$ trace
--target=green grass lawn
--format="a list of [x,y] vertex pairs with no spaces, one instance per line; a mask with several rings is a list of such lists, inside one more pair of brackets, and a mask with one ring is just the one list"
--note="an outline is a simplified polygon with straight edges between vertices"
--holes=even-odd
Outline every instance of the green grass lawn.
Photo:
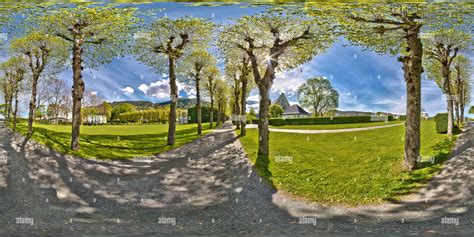
[[378,122],[360,123],[338,124],[329,124],[307,125],[292,125],[274,126],[270,126],[271,128],[280,129],[291,129],[312,130],[328,130],[339,129],[354,128],[369,127],[376,126],[380,126],[394,124],[404,123],[404,121],[390,121],[386,122]]
[[[270,156],[268,160],[260,159],[256,162],[258,139],[258,129],[249,129],[247,136],[239,138],[247,153],[256,166],[260,174],[269,179],[278,188],[297,196],[320,203],[352,205],[378,203],[384,200],[397,199],[400,195],[408,193],[431,178],[434,173],[439,170],[441,163],[445,161],[454,141],[450,141],[446,135],[436,133],[434,121],[422,121],[421,144],[422,168],[412,172],[405,172],[402,167],[403,155],[403,142],[404,126],[398,126],[372,130],[343,133],[321,134],[313,134],[271,133],[270,144]],[[429,162],[430,157],[435,157],[435,165]]]
[[[59,152],[76,155],[86,158],[111,159],[131,158],[141,156],[151,156],[175,148],[192,141],[198,138],[196,124],[177,125],[177,130],[174,146],[167,146],[166,141],[168,128],[168,124],[136,125],[113,125],[91,126],[81,126],[80,147],[80,151],[72,151],[70,148],[71,130],[71,126],[65,125],[48,125],[34,124],[34,133],[32,139],[48,146]],[[19,132],[25,135],[27,132],[26,124],[20,124],[18,128]],[[203,125],[203,135],[209,132],[209,123]]]

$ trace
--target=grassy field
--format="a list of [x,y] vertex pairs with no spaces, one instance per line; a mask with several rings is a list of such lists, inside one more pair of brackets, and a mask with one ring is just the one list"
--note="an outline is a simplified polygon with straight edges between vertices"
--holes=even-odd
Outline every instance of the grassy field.
[[[248,129],[248,136],[239,138],[247,153],[256,166],[260,174],[272,181],[276,188],[283,190],[303,198],[321,203],[334,204],[356,205],[382,202],[384,200],[396,199],[402,194],[406,194],[431,178],[434,173],[439,170],[441,164],[446,158],[454,142],[449,140],[445,134],[436,134],[434,121],[422,121],[421,144],[422,168],[412,172],[405,172],[402,167],[403,155],[403,141],[404,127],[400,126],[364,131],[343,133],[321,134],[311,134],[271,133],[270,148],[270,156],[268,160],[262,159],[257,159],[258,129]],[[430,163],[430,157],[434,157],[435,164]]]
[[[87,158],[110,159],[116,159],[155,155],[190,142],[201,136],[196,135],[198,125],[194,124],[177,125],[177,129],[175,143],[173,146],[167,146],[166,141],[168,128],[168,124],[138,125],[114,125],[92,126],[81,126],[80,151],[72,151],[70,147],[71,127],[67,125],[46,125],[36,124],[34,128],[34,133],[32,139],[48,146],[59,152],[76,155]],[[28,129],[24,123],[19,126],[19,132],[25,135]],[[209,124],[203,124],[203,135],[209,132]]]
[[365,127],[380,126],[393,124],[404,123],[404,121],[390,121],[386,122],[378,122],[360,123],[338,124],[329,124],[307,125],[292,125],[274,126],[270,126],[271,128],[280,129],[291,129],[312,130],[332,130],[336,129],[357,128]]

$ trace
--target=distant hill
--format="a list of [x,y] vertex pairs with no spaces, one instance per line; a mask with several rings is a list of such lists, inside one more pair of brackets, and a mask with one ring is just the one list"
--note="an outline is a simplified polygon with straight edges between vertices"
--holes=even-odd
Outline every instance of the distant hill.
[[[155,108],[158,106],[165,106],[169,105],[171,101],[167,101],[155,103],[148,101],[114,101],[116,102],[111,102],[111,105],[114,106],[121,104],[128,103],[133,105],[137,107],[138,109],[143,110],[149,108]],[[196,99],[183,98],[179,98],[177,104],[178,104],[178,108],[183,109],[187,109],[195,106],[196,100]],[[205,101],[201,100],[202,107],[203,106],[210,106],[210,102]]]

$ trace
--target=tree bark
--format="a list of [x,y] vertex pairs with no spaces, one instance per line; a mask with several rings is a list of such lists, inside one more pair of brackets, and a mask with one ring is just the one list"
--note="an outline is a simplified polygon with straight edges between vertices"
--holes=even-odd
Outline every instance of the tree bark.
[[31,137],[33,133],[33,127],[32,129],[34,119],[34,115],[36,107],[37,86],[39,75],[35,73],[33,73],[32,80],[32,91],[29,106],[28,126],[28,137]]
[[459,102],[455,101],[452,103],[454,103],[455,113],[456,119],[456,123],[459,128],[460,126],[460,111]]
[[[18,96],[18,85],[16,85],[15,93],[14,98],[15,104],[13,114],[13,131],[16,131],[17,124],[17,120],[18,104],[19,103]],[[17,81],[16,83],[18,83]]]
[[169,76],[170,82],[169,80],[170,90],[170,99],[171,99],[170,103],[169,124],[168,132],[167,145],[173,145],[175,142],[176,120],[177,101],[178,99],[178,91],[176,83],[176,74],[175,70],[176,64],[176,59],[171,56],[169,56]]
[[261,98],[260,97],[259,114],[259,126],[258,124],[259,132],[259,138],[258,157],[268,157],[269,153],[269,138],[270,132],[268,127],[269,125],[269,108],[271,101],[269,95],[270,86],[267,82],[263,82],[271,79],[264,77],[259,85],[259,90]]
[[218,107],[217,122],[217,126],[221,125],[220,124],[221,118],[221,106],[219,102],[218,103]]
[[196,86],[196,107],[197,125],[197,133],[198,135],[202,134],[202,113],[201,106],[200,87],[200,81],[199,72],[196,76],[195,80]]
[[417,168],[417,158],[419,157],[420,145],[420,128],[421,106],[421,84],[422,62],[422,44],[419,35],[419,28],[408,31],[407,40],[408,46],[407,51],[408,55],[399,58],[403,65],[404,74],[404,78],[406,82],[407,98],[406,120],[405,133],[404,156],[404,161],[403,163],[406,170],[413,170]]
[[240,111],[241,111],[240,115],[241,125],[240,130],[241,128],[240,134],[241,136],[245,136],[246,134],[246,117],[245,119],[246,111],[246,107],[247,81],[246,76],[248,75],[243,75],[241,81],[242,85],[241,90],[241,106]]
[[210,111],[210,127],[212,130],[213,126],[213,114],[214,102],[213,95],[211,92],[210,99],[211,106]]
[[448,118],[447,133],[450,136],[454,135],[453,134],[453,104],[451,91],[450,86],[450,73],[449,66],[447,62],[442,64],[443,87],[443,89],[446,97],[447,105]]
[[84,82],[82,79],[82,69],[83,71],[82,62],[82,43],[75,40],[73,48],[73,60],[72,64],[73,70],[73,86],[72,95],[73,99],[72,118],[72,130],[71,145],[71,149],[75,151],[79,150],[80,146],[80,126],[82,122],[81,114],[82,100],[85,88]]

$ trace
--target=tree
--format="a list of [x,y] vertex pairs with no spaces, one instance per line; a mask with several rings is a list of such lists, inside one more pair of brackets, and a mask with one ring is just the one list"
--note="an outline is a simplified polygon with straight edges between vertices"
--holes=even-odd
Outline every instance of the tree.
[[471,84],[472,66],[471,62],[469,58],[463,55],[459,55],[455,59],[453,63],[454,67],[454,72],[453,72],[455,79],[456,77],[455,84],[455,92],[458,104],[457,109],[457,114],[459,114],[458,118],[458,127],[464,120],[464,113],[465,107],[470,101]]
[[325,78],[321,77],[316,77],[308,80],[298,88],[298,99],[300,104],[305,107],[310,107],[315,115],[316,116],[322,116],[329,110],[333,110],[338,108],[339,93],[332,86],[329,80]]
[[216,97],[218,108],[217,125],[224,122],[224,120],[223,122],[225,116],[228,98],[228,93],[229,89],[227,84],[223,81],[223,80],[219,79],[216,82]]
[[111,118],[112,120],[116,120],[118,119],[120,114],[133,112],[136,111],[136,107],[134,105],[127,103],[120,103],[120,104],[113,106],[112,110],[111,111]]
[[33,132],[33,127],[32,127],[35,115],[37,95],[38,82],[44,70],[57,70],[61,69],[67,60],[68,55],[65,50],[65,43],[58,38],[51,35],[38,32],[32,32],[25,36],[13,40],[10,46],[13,53],[19,53],[27,57],[29,69],[31,74],[31,95],[29,104],[28,125],[28,135],[30,138]]
[[237,127],[238,128],[240,124],[240,136],[246,136],[246,101],[249,95],[250,90],[254,87],[255,83],[252,83],[252,71],[250,59],[247,53],[236,47],[230,47],[227,36],[222,35],[219,39],[219,46],[222,53],[223,51],[226,71],[231,81],[234,98],[233,108],[234,116],[239,119],[235,119],[239,123]]
[[295,68],[300,65],[312,59],[314,55],[325,50],[334,42],[335,38],[331,31],[331,25],[327,22],[319,19],[315,20],[302,16],[298,16],[287,13],[287,14],[266,13],[252,16],[245,16],[239,19],[232,25],[225,27],[221,35],[222,41],[226,44],[220,48],[225,50],[238,48],[248,56],[250,60],[254,81],[258,88],[260,96],[259,111],[259,142],[258,155],[259,159],[268,160],[269,150],[269,139],[268,118],[270,102],[269,93],[273,84],[276,72]]
[[69,110],[71,99],[70,100],[71,95],[66,84],[66,82],[58,78],[52,77],[47,80],[48,84],[46,88],[43,92],[44,93],[48,103],[47,114],[49,118],[53,118],[56,124],[60,115],[67,117]]
[[[425,64],[429,63],[432,64],[439,64],[441,71],[436,71],[428,70],[428,75],[439,74],[442,76],[433,76],[441,88],[446,97],[448,114],[448,119],[447,134],[451,136],[453,135],[453,105],[456,100],[453,95],[452,86],[456,79],[451,77],[451,72],[453,60],[455,59],[459,51],[466,49],[471,39],[470,35],[461,31],[453,29],[442,29],[430,32],[424,38],[423,43],[426,56]],[[438,67],[428,66],[429,69],[438,69]]]
[[106,116],[108,122],[111,117],[112,112],[112,108],[111,104],[107,102],[103,102],[99,107],[99,113],[104,116]]
[[206,67],[210,67],[216,65],[216,61],[212,55],[208,51],[200,49],[196,49],[191,52],[186,58],[185,56],[184,62],[181,68],[184,70],[184,74],[191,79],[191,84],[195,86],[196,94],[196,102],[197,128],[197,134],[202,134],[202,125],[201,120],[202,122],[201,107],[201,91],[200,87],[202,83],[203,74]]
[[269,107],[269,111],[272,118],[277,118],[281,117],[284,111],[282,107],[283,106],[281,106],[277,104],[273,104]]
[[84,95],[85,86],[82,76],[82,72],[84,65],[92,68],[96,68],[100,65],[110,62],[114,58],[121,55],[127,47],[130,38],[130,33],[137,20],[134,16],[135,8],[119,8],[112,5],[77,5],[67,8],[53,9],[38,17],[37,21],[42,29],[49,34],[54,35],[62,39],[67,43],[72,46],[72,56],[73,88],[72,95],[73,99],[71,149],[78,150],[79,148],[80,126],[82,121],[81,116],[82,99]]
[[176,130],[178,91],[176,80],[176,70],[177,62],[189,49],[198,48],[205,48],[209,39],[209,35],[211,35],[212,23],[206,20],[198,18],[186,17],[180,18],[175,20],[165,17],[152,22],[144,27],[145,31],[137,34],[135,53],[138,60],[162,72],[168,69],[170,92],[170,104],[169,123],[167,145],[173,145],[175,141],[175,134]]
[[470,115],[471,114],[474,114],[474,106],[471,106],[469,110]]
[[[24,79],[27,67],[27,63],[23,57],[18,56],[14,56],[9,59],[0,65],[0,70],[3,71],[5,80],[4,86],[5,100],[6,104],[5,109],[5,117],[7,122],[10,122],[10,116],[12,116],[13,124],[13,130],[16,130],[19,98],[19,92],[21,89],[21,83]],[[12,105],[14,101],[14,106]]]
[[378,53],[390,53],[394,55],[399,55],[398,59],[402,64],[406,84],[407,100],[404,153],[404,167],[408,170],[413,170],[417,168],[417,160],[420,154],[420,131],[421,97],[421,81],[423,50],[420,34],[422,27],[429,29],[437,29],[446,26],[450,28],[463,24],[472,12],[472,7],[467,4],[436,4],[414,3],[362,3],[360,4],[338,4],[338,8],[327,11],[327,5],[321,4],[306,8],[308,13],[314,15],[330,15],[336,19],[346,38],[356,45],[373,50]]
[[211,66],[206,69],[204,74],[204,88],[210,99],[210,127],[212,130],[213,126],[214,108],[214,100],[217,89],[217,82],[220,78],[220,72],[219,68],[216,67],[218,66]]

